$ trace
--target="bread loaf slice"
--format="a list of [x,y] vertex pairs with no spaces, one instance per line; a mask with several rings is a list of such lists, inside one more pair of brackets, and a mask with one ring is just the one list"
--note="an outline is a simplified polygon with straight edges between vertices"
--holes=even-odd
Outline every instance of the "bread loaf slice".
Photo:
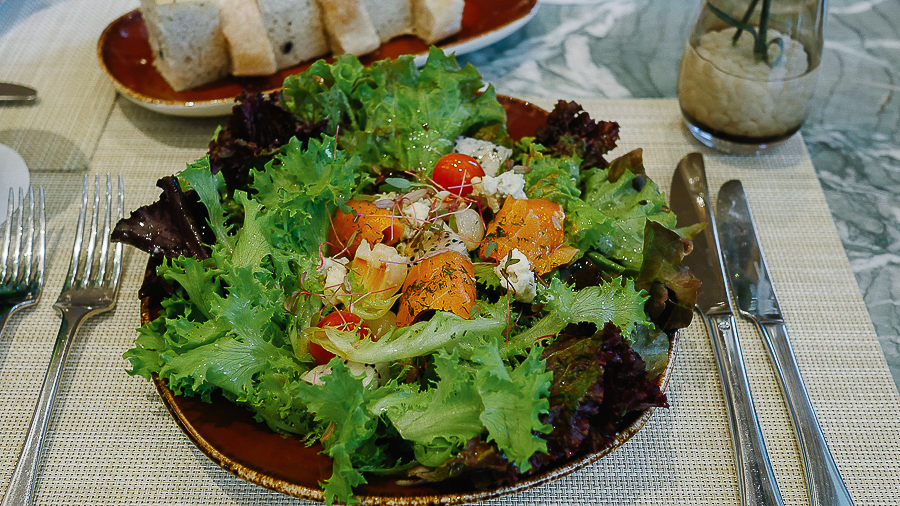
[[413,0],[413,10],[415,34],[429,45],[437,42],[460,31],[463,11],[465,6],[465,0]]
[[412,0],[363,0],[362,3],[370,18],[382,43],[386,42],[398,36],[414,33],[412,10]]
[[278,69],[282,69],[296,65],[301,62],[319,57],[329,52],[329,47],[322,23],[320,10],[315,0],[258,0],[258,5],[267,34],[274,53],[275,62]]
[[229,57],[226,42],[220,26],[218,1],[212,0],[141,0],[141,12],[147,29],[149,41],[153,55],[153,65],[169,85],[176,91],[183,91],[223,78],[229,71]]
[[336,55],[345,54],[363,55],[372,52],[380,46],[381,40],[361,0],[319,0],[324,26],[332,52]]
[[257,0],[220,0],[220,17],[223,33],[228,44],[231,61],[231,73],[236,76],[269,75],[275,73],[277,69],[274,54],[263,23]]

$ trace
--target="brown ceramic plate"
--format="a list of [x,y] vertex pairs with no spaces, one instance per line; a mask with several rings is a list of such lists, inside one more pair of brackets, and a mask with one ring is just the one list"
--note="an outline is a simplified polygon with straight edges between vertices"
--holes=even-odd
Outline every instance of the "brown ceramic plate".
[[[196,398],[175,395],[162,380],[156,379],[156,385],[165,405],[190,440],[205,454],[222,468],[248,481],[289,495],[316,501],[323,501],[322,491],[318,484],[331,476],[331,459],[319,454],[322,446],[305,447],[300,438],[283,436],[272,431],[263,423],[256,422],[249,411],[220,397],[207,404]],[[449,480],[444,482],[412,486],[401,485],[392,477],[368,476],[369,483],[355,488],[355,496],[365,505],[400,505],[409,506],[461,504],[513,493],[554,480],[592,463],[623,444],[641,429],[653,412],[653,408],[633,414],[628,426],[619,433],[611,445],[599,453],[579,455],[554,467],[524,479],[512,486],[499,486],[485,490],[476,488],[467,480]],[[538,128],[546,123],[547,112],[529,103],[501,96],[500,101],[507,110],[509,132],[515,138],[533,135]],[[657,380],[664,392],[673,369],[677,333],[670,344],[668,365]],[[157,317],[161,301],[144,298],[142,302],[142,321],[146,323]],[[152,258],[147,273],[155,267]]]
[[[271,91],[281,87],[286,77],[303,71],[316,60],[311,60],[269,76],[259,77],[229,77],[197,88],[180,92],[174,91],[155,69],[143,19],[139,10],[134,10],[113,21],[103,32],[98,43],[98,56],[101,66],[121,94],[141,106],[165,114],[180,116],[216,116],[229,114],[236,96],[243,91]],[[537,12],[538,0],[466,0],[460,32],[438,43],[438,47],[449,53],[462,54],[478,50],[505,38],[526,24]],[[360,58],[364,64],[408,54],[415,55],[422,64],[429,48],[419,39],[410,35],[396,38],[384,44],[374,52]]]

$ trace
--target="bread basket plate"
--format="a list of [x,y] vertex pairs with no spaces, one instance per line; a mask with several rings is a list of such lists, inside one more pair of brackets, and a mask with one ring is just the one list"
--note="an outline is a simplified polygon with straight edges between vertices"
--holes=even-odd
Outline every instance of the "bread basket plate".
[[[211,117],[229,114],[236,98],[242,91],[270,91],[281,88],[285,77],[302,72],[316,60],[310,60],[268,76],[254,77],[228,77],[190,90],[175,92],[155,69],[145,25],[140,10],[134,10],[118,18],[106,27],[98,41],[98,58],[101,66],[118,91],[125,97],[140,106],[167,115],[195,117]],[[465,0],[461,31],[437,44],[446,53],[464,54],[484,48],[510,35],[527,23],[537,12],[539,0]],[[429,48],[417,37],[408,35],[392,39],[374,52],[359,58],[364,64],[408,54],[416,55],[418,63],[423,64]]]
[[[175,395],[162,380],[156,378],[156,386],[164,404],[182,430],[198,449],[219,466],[242,479],[285,494],[315,501],[323,501],[323,494],[319,484],[331,476],[331,459],[321,454],[321,445],[306,447],[300,437],[286,437],[271,430],[262,422],[256,422],[251,412],[219,396],[214,396],[210,404],[197,398]],[[443,482],[412,485],[398,483],[397,478],[389,476],[367,476],[368,483],[355,488],[355,497],[365,505],[416,506],[462,504],[510,494],[550,482],[595,462],[622,445],[637,433],[651,417],[653,408],[631,414],[608,447],[595,454],[579,454],[530,476],[524,476],[515,485],[475,488],[468,479],[451,479]],[[536,129],[546,123],[547,112],[529,103],[500,96],[500,101],[507,110],[509,132],[515,138],[534,135]],[[678,336],[677,332],[670,341],[667,364],[656,380],[664,392],[673,369]],[[156,318],[161,308],[159,300],[150,296],[142,298],[141,315],[143,324]],[[151,257],[147,273],[151,274],[157,265]],[[160,290],[150,290],[145,293],[160,293]]]

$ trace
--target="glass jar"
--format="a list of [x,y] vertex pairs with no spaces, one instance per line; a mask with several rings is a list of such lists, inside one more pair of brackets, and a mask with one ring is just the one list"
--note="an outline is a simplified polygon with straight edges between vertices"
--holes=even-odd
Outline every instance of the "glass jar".
[[685,123],[693,135],[703,144],[729,153],[748,154],[762,153],[784,142],[798,131],[806,118],[813,97],[823,47],[826,0],[704,0],[699,16],[687,41],[679,69],[678,97]]

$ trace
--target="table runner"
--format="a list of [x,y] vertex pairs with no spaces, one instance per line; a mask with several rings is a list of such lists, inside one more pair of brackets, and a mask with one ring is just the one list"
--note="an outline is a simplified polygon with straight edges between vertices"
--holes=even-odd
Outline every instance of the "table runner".
[[[744,183],[792,337],[797,357],[829,445],[857,504],[895,504],[900,473],[900,398],[892,381],[801,137],[796,137],[770,155],[746,158],[726,156],[702,149],[683,128],[675,100],[582,101],[593,117],[621,123],[621,140],[614,156],[641,147],[648,173],[665,191],[677,160],[692,150],[705,153],[712,192],[728,179],[740,178]],[[124,281],[116,310],[89,320],[79,333],[61,384],[37,484],[36,504],[118,505],[123,504],[304,504],[300,501],[240,480],[214,465],[180,431],[147,381],[128,376],[122,353],[131,347],[140,318],[137,294],[147,255],[132,249],[126,253]],[[737,504],[737,485],[723,402],[709,341],[699,319],[682,333],[668,394],[671,408],[657,410],[647,425],[632,440],[597,463],[554,482],[489,502],[485,504]],[[44,301],[10,320],[0,343],[0,441],[0,487],[6,485],[18,455],[49,356],[59,320],[51,306],[65,276],[83,173],[34,169],[32,182],[46,187],[50,225],[50,257]],[[157,199],[156,179],[177,171],[205,152],[206,144],[219,120],[172,118],[150,112],[118,98],[90,160],[88,174],[123,173],[126,181],[126,208],[131,209]],[[806,491],[788,416],[761,338],[748,323],[739,322],[751,383],[768,448],[786,504],[807,504]],[[547,109],[553,100],[534,100]]]

